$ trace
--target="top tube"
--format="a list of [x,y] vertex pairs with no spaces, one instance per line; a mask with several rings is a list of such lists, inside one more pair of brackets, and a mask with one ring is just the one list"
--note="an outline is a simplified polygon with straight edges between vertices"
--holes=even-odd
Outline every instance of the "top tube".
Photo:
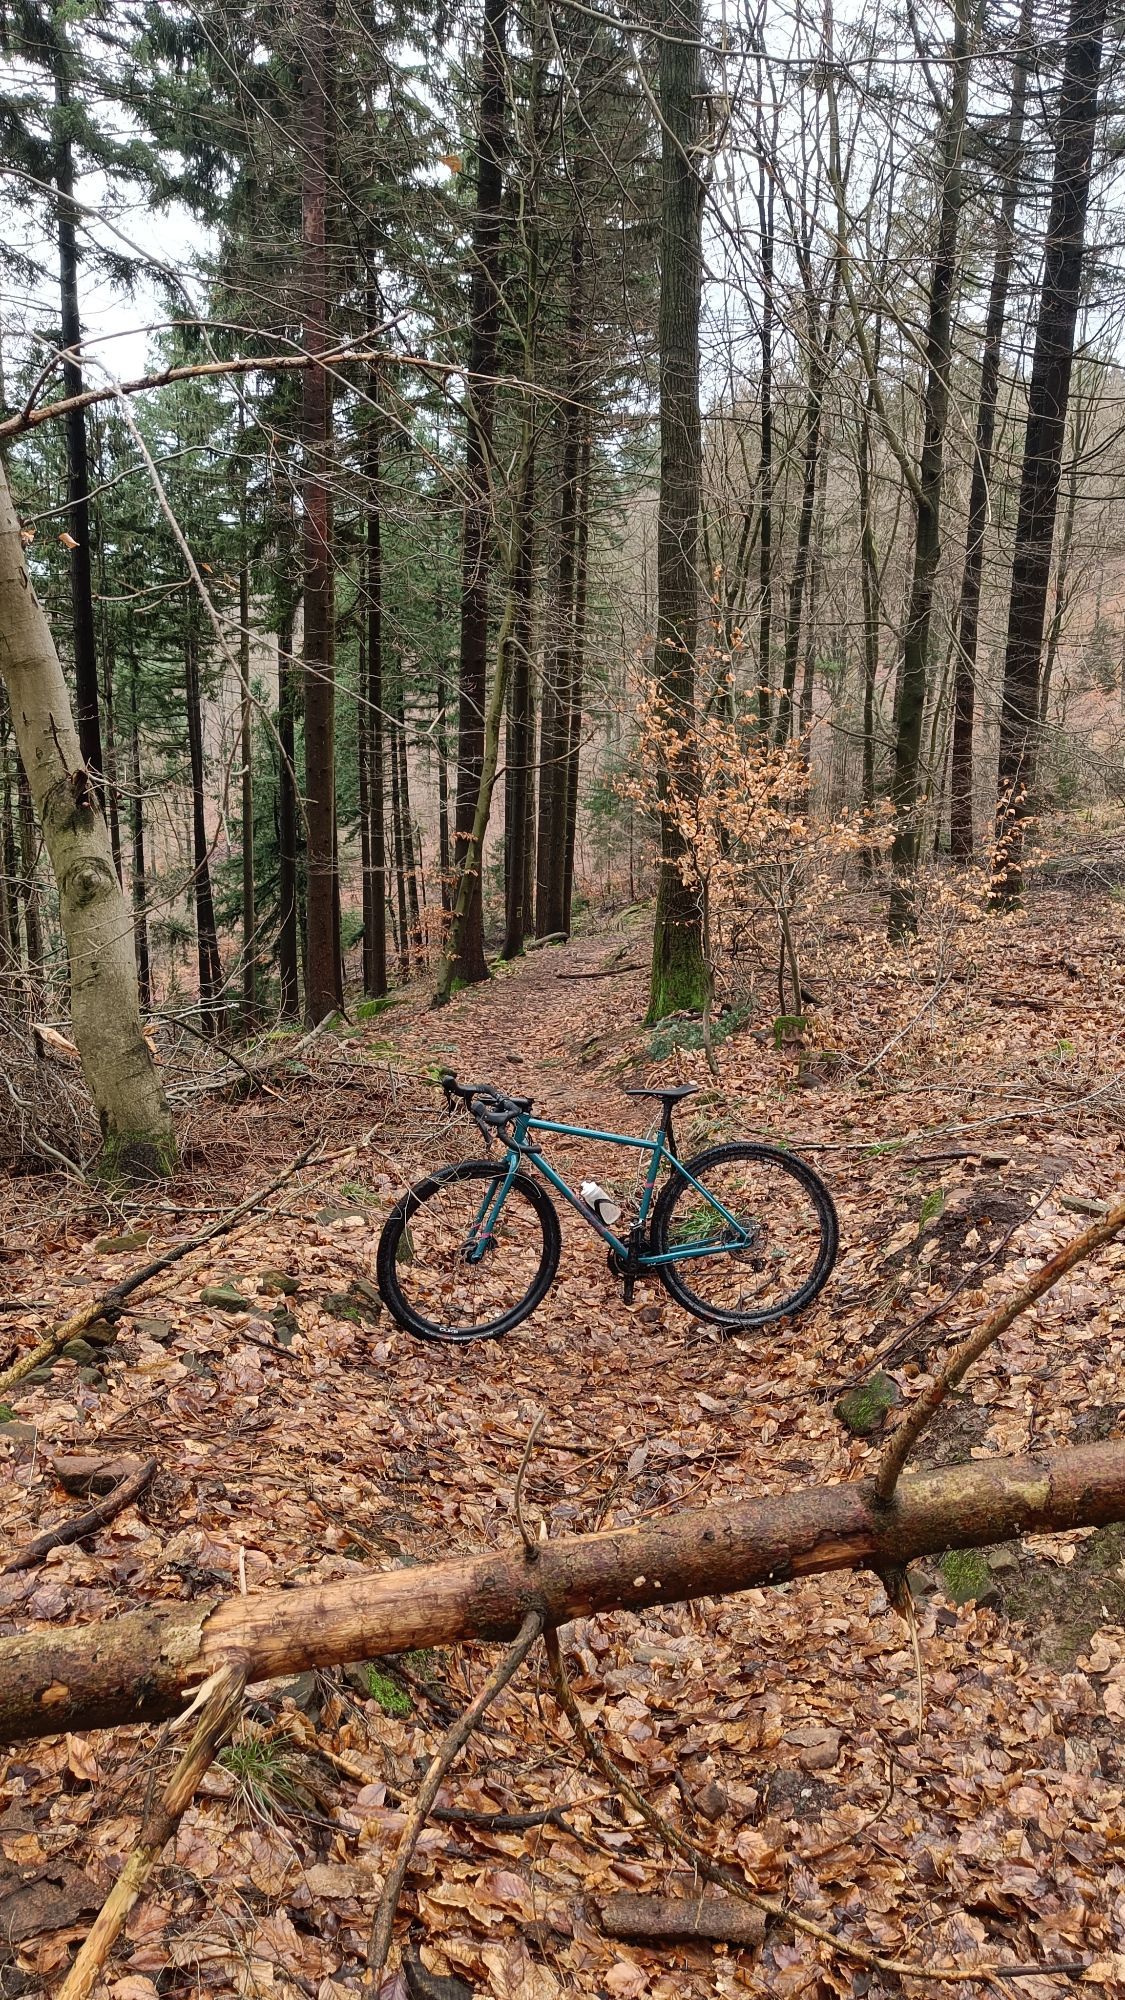
[[654,1150],[662,1147],[663,1139],[659,1133],[654,1137],[641,1138],[617,1132],[581,1127],[531,1116],[517,1123],[524,1131],[535,1130],[599,1141],[645,1150]]

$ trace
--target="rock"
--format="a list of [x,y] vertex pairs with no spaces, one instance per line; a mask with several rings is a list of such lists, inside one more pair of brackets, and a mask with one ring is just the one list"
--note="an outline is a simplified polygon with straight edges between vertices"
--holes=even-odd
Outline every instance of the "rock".
[[97,1240],[94,1245],[95,1254],[105,1256],[115,1256],[137,1251],[147,1248],[150,1241],[150,1233],[145,1231],[138,1231],[118,1236],[106,1236]]
[[103,1348],[113,1345],[118,1337],[118,1328],[107,1319],[98,1319],[86,1327],[83,1337],[86,1341]]
[[998,1600],[998,1593],[990,1581],[991,1574],[989,1563],[979,1550],[950,1550],[941,1560],[940,1567],[947,1597],[957,1606],[975,1602],[979,1605],[988,1600],[995,1604]]
[[402,1965],[406,1986],[412,2000],[474,2000],[474,1989],[459,1978],[442,1976],[428,1971],[419,1957],[404,1951]]
[[713,1780],[692,1797],[694,1806],[708,1821],[717,1821],[728,1811],[730,1802],[727,1793],[717,1781]]
[[252,1304],[229,1283],[221,1283],[204,1287],[200,1295],[201,1303],[229,1313],[250,1313],[253,1309]]
[[263,1271],[259,1276],[257,1287],[259,1294],[270,1296],[280,1295],[291,1296],[297,1294],[300,1288],[299,1280],[282,1270],[270,1268]]
[[999,1547],[988,1554],[987,1559],[988,1567],[994,1573],[1019,1571],[1020,1566],[1019,1557],[1015,1550],[1009,1548]]
[[0,1442],[7,1442],[11,1444],[25,1444],[34,1445],[38,1435],[37,1427],[33,1424],[12,1420],[0,1421]]
[[817,1725],[808,1725],[786,1731],[785,1740],[798,1749],[798,1760],[805,1771],[822,1771],[834,1769],[839,1759],[840,1743],[840,1732],[834,1729]]
[[323,1307],[335,1317],[355,1323],[363,1321],[376,1322],[382,1315],[382,1303],[375,1288],[362,1279],[356,1279],[350,1284],[347,1292],[342,1294],[325,1294],[322,1300]]
[[275,1310],[269,1317],[274,1339],[281,1346],[287,1348],[291,1345],[294,1337],[301,1333],[300,1323],[287,1308],[282,1307]]
[[89,1363],[97,1360],[97,1354],[95,1349],[85,1338],[77,1337],[65,1343],[61,1351],[64,1357],[76,1362]]
[[278,1698],[291,1700],[294,1705],[310,1716],[319,1713],[318,1689],[319,1685],[318,1675],[314,1670],[301,1673],[289,1680],[277,1684],[274,1690]]
[[901,1392],[892,1378],[880,1369],[867,1381],[847,1391],[834,1405],[834,1414],[852,1434],[863,1437],[871,1435],[881,1427],[889,1410],[901,1401]]
[[133,1320],[134,1329],[137,1333],[158,1344],[164,1344],[173,1336],[173,1327],[171,1322],[158,1318],[140,1317]]
[[328,1206],[315,1213],[314,1220],[320,1225],[327,1226],[347,1218],[364,1216],[367,1212],[360,1204],[352,1204]]
[[139,1471],[142,1461],[138,1456],[130,1455],[113,1457],[93,1454],[58,1454],[50,1460],[53,1474],[66,1491],[78,1497],[85,1498],[110,1492],[124,1479]]
[[106,1378],[97,1366],[79,1366],[78,1371],[79,1380],[84,1386],[100,1392],[107,1387]]
[[42,1384],[52,1381],[52,1363],[47,1362],[27,1374],[23,1379],[25,1383],[34,1384]]

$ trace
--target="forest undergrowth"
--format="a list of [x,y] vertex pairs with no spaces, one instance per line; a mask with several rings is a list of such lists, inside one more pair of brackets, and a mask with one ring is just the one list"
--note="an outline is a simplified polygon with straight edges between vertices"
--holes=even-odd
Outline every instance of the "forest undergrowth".
[[[329,1579],[513,1542],[513,1489],[531,1429],[542,1418],[523,1483],[523,1512],[553,1536],[860,1475],[876,1441],[849,1432],[834,1405],[879,1365],[908,1397],[950,1340],[1125,1187],[1125,953],[1117,892],[1072,881],[1036,890],[1020,913],[970,920],[933,906],[917,943],[888,952],[869,904],[842,905],[804,971],[818,998],[803,1026],[776,1026],[767,977],[718,1053],[717,1083],[688,1021],[642,1030],[650,927],[637,910],[527,958],[433,1014],[421,992],[314,1041],[256,1092],[184,1094],[184,1169],[170,1188],[118,1200],[46,1175],[6,1183],[0,1366],[78,1304],[270,1179],[308,1144],[321,1153],[259,1214],[140,1291],[107,1346],[95,1340],[14,1389],[0,1415],[0,1522],[10,1551],[74,1511],[53,1462],[76,1453],[159,1461],[148,1493],[84,1545],[0,1578],[0,1631],[96,1620],[145,1598],[201,1597]],[[430,1971],[502,2000],[552,2000],[553,1995],[1016,1993],[1033,2000],[1125,1991],[1125,1535],[1107,1528],[919,1565],[913,1584],[926,1691],[921,1735],[910,1637],[876,1577],[842,1572],[720,1600],[577,1622],[566,1647],[583,1716],[658,1810],[716,1857],[861,1949],[859,1959],[777,1925],[759,1950],[614,1942],[602,1932],[600,1903],[621,1889],[664,1890],[680,1867],[583,1759],[535,1658],[505,1691],[448,1779],[408,1877],[395,1937]],[[597,1241],[566,1220],[559,1283],[516,1334],[462,1351],[423,1346],[391,1327],[372,1290],[375,1244],[390,1201],[425,1166],[480,1150],[473,1127],[447,1124],[433,1079],[444,1064],[534,1098],[547,1114],[640,1131],[645,1110],[618,1087],[659,1076],[702,1083],[680,1120],[683,1144],[748,1132],[806,1151],[833,1188],[843,1245],[834,1279],[804,1318],[753,1338],[717,1338],[649,1286],[626,1308]],[[106,1970],[111,2000],[181,1993],[338,1997],[358,1989],[381,1880],[435,1740],[486,1674],[489,1649],[473,1646],[259,1688],[237,1739],[208,1776]],[[174,1757],[152,1729],[35,1741],[0,1759],[0,1995],[54,1986],[136,1834],[152,1773]],[[1076,1270],[990,1350],[924,1443],[929,1463],[1121,1435],[1125,1245]],[[558,1148],[563,1168],[627,1193],[632,1170],[597,1146]],[[958,1971],[953,1988],[876,1972],[862,1952]],[[396,1948],[382,1993],[399,2000],[408,1990]]]

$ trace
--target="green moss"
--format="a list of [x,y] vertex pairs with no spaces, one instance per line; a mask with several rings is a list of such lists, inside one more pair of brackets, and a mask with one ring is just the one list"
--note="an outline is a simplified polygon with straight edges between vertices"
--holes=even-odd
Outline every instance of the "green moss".
[[[653,1060],[664,1060],[674,1049],[699,1050],[706,1046],[702,1021],[673,1019],[657,1021],[650,1036],[649,1053]],[[713,1045],[721,1044],[736,1032],[748,1019],[748,1009],[731,1009],[711,1022],[711,1039]]]
[[660,922],[659,913],[654,939],[649,1007],[645,1017],[645,1025],[654,1026],[670,1015],[678,1013],[702,1013],[710,994],[710,980],[701,949],[698,927],[693,923]]
[[404,1690],[389,1676],[372,1663],[367,1663],[364,1670],[368,1693],[386,1714],[396,1717],[406,1717],[412,1713],[412,1702]]
[[111,1130],[104,1135],[102,1149],[97,1164],[97,1177],[109,1186],[169,1178],[174,1174],[178,1165],[178,1152],[174,1135],[170,1133],[117,1133]]
[[950,1550],[941,1558],[940,1567],[949,1595],[955,1603],[962,1604],[972,1601],[981,1596],[991,1583],[991,1571],[985,1558],[979,1550]]
[[784,1014],[774,1018],[773,1029],[775,1049],[780,1051],[787,1036],[804,1034],[807,1024],[806,1016],[799,1014]]
[[877,1371],[869,1380],[856,1386],[839,1399],[833,1412],[851,1433],[858,1436],[869,1436],[880,1428],[889,1410],[901,1400],[901,1393],[893,1379],[883,1371]]

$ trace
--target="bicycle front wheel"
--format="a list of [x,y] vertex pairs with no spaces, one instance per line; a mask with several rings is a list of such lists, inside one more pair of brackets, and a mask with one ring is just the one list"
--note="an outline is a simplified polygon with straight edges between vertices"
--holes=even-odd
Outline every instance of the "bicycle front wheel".
[[747,1141],[714,1147],[683,1163],[688,1179],[674,1166],[654,1211],[651,1241],[656,1253],[685,1252],[680,1260],[655,1267],[672,1296],[695,1316],[726,1326],[755,1328],[799,1312],[809,1305],[827,1281],[838,1252],[838,1222],[830,1193],[816,1173],[797,1156]]
[[380,1237],[376,1275],[380,1293],[395,1322],[418,1338],[459,1344],[504,1335],[529,1315],[541,1301],[555,1277],[561,1250],[561,1233],[555,1208],[538,1182],[517,1172],[497,1214],[494,1208],[507,1174],[506,1164],[472,1160],[440,1170],[413,1188],[392,1210]]

